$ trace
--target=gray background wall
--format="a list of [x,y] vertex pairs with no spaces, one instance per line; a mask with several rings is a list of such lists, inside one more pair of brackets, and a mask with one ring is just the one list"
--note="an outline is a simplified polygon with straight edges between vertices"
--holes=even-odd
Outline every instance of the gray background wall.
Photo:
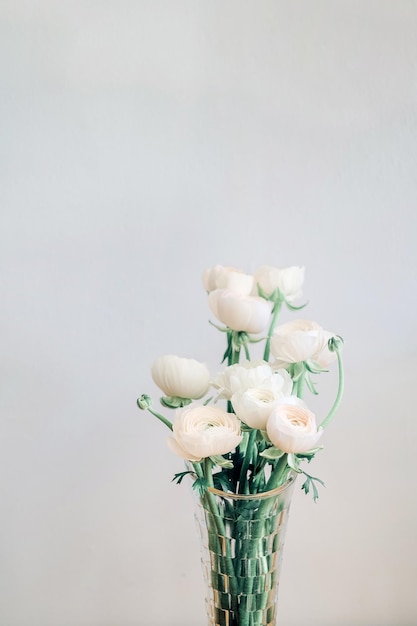
[[[210,317],[200,274],[215,263],[235,265],[251,273],[259,264],[306,265],[305,297],[311,302],[304,314],[345,337],[346,397],[338,417],[324,438],[325,447],[313,470],[326,484],[317,505],[297,491],[293,504],[282,571],[280,614],[282,626],[417,625],[415,528],[416,326],[417,5],[410,1],[173,1],[2,1],[0,5],[1,249],[0,626],[192,626],[205,623],[198,548],[188,491],[169,482],[183,464],[167,451],[163,426],[135,408],[136,397],[144,391],[158,396],[148,371],[154,358],[167,352],[202,359],[217,373],[224,338],[206,322]],[[337,380],[333,372],[320,380],[321,395],[313,406],[321,416],[331,403]]]

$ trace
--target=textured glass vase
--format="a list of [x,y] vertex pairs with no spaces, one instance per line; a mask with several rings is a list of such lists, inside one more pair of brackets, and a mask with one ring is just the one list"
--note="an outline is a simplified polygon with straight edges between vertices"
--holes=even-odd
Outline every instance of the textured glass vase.
[[203,574],[206,586],[206,608],[209,626],[275,626],[277,617],[278,587],[285,533],[295,476],[291,475],[284,485],[267,493],[244,495],[227,493],[210,488],[203,497],[195,496],[196,519],[201,538]]

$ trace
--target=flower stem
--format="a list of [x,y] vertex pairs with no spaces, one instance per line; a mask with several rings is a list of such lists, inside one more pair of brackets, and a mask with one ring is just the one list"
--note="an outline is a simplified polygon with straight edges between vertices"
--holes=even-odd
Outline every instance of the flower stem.
[[319,426],[324,429],[330,422],[333,418],[340,404],[343,395],[344,387],[344,374],[342,361],[340,351],[336,349],[337,358],[338,362],[339,380],[338,390],[336,398],[332,407],[329,412],[327,416]]
[[240,348],[236,349],[233,349],[233,351],[231,357],[231,365],[236,364],[239,362],[240,354]]
[[243,459],[240,472],[239,485],[239,493],[246,494],[250,493],[249,484],[247,477],[247,473],[249,468],[250,462],[252,459],[255,448],[255,444],[257,433],[257,429],[252,429],[249,435],[245,453]]
[[268,362],[270,351],[270,346],[271,340],[278,318],[282,306],[283,300],[281,294],[278,294],[277,300],[274,305],[272,318],[268,333],[267,339],[265,345],[263,359]]
[[270,476],[266,486],[265,491],[269,491],[274,489],[279,486],[285,471],[287,467],[287,454],[285,454],[281,457],[280,457],[275,467]]
[[[278,461],[265,487],[265,491],[269,491],[275,489],[282,484],[282,480],[284,476],[288,469],[287,456],[289,455],[284,454]],[[259,518],[266,514],[270,508],[271,504],[270,499],[266,498],[261,504],[259,510]]]
[[306,371],[305,373],[305,369],[303,369],[302,373],[301,373],[297,382],[296,391],[297,389],[297,394],[296,394],[298,398],[302,399],[303,395],[304,386]]
[[149,412],[156,417],[162,422],[172,431],[173,429],[172,423],[166,418],[162,415],[157,412],[151,408],[149,408],[151,407],[147,408],[148,412]]
[[[213,520],[216,528],[217,539],[219,550],[218,554],[222,555],[225,560],[226,573],[228,577],[231,595],[237,594],[237,581],[230,549],[230,541],[227,540],[227,535],[223,520],[217,505],[215,496],[207,489],[202,499],[206,502],[205,509],[210,511]],[[209,487],[213,487],[212,464],[212,460],[208,457],[204,459],[204,469],[202,472],[198,463],[194,464],[197,474],[200,478],[204,476]]]
[[227,339],[228,345],[227,349],[225,353],[225,358],[227,354],[228,366],[235,364],[239,362],[240,354],[240,346],[238,342],[239,341],[235,341],[235,335],[238,336],[238,332],[228,329],[227,334]]

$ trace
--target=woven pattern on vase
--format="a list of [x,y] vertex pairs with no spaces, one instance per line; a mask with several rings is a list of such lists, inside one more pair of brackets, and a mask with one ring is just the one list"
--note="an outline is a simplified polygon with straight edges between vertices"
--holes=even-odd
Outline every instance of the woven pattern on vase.
[[203,572],[207,589],[206,606],[210,626],[275,626],[279,577],[286,526],[293,484],[277,495],[265,498],[253,496],[244,498],[211,495],[211,501],[207,499],[197,501],[196,516],[201,535]]

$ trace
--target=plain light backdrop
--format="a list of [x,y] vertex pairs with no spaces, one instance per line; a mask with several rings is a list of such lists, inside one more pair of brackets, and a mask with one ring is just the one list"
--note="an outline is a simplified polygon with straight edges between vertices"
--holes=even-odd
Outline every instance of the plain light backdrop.
[[[189,492],[169,482],[183,464],[167,450],[164,426],[136,408],[136,398],[143,392],[159,397],[149,373],[155,357],[169,352],[206,361],[214,375],[220,368],[224,337],[213,328],[201,280],[203,269],[219,263],[253,271],[260,265],[306,265],[304,316],[345,337],[346,393],[343,406],[324,439],[325,448],[310,469],[327,483],[316,504],[297,489],[290,516],[280,589],[280,626],[413,626],[417,625],[416,490],[416,408],[417,4],[410,0],[314,1],[4,0],[0,1],[0,313],[1,335],[0,388],[0,626],[203,626],[205,619],[198,546]],[[320,378],[320,397],[312,402],[317,415],[323,415],[332,403],[337,381],[333,372]]]

